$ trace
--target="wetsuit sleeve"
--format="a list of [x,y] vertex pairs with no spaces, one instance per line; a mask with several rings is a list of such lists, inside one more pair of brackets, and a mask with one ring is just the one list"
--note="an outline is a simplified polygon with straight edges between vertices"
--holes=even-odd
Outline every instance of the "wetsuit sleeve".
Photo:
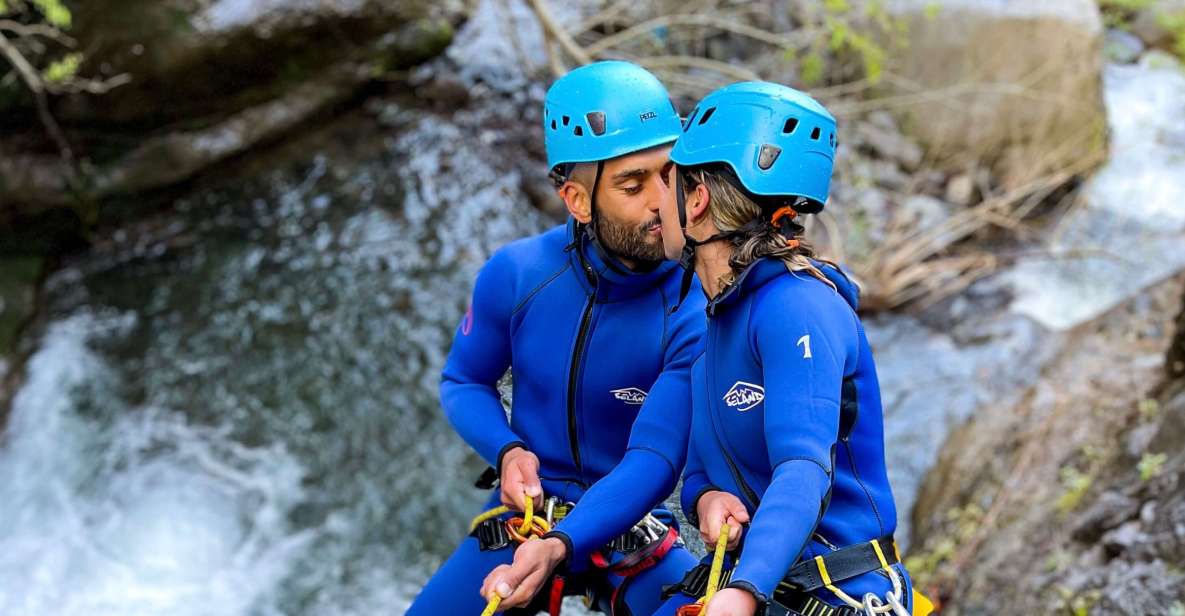
[[688,450],[680,498],[680,504],[686,519],[698,528],[699,522],[697,508],[698,501],[706,492],[720,489],[711,484],[695,445],[695,439],[689,436]]
[[512,264],[503,251],[495,254],[479,273],[475,285],[471,307],[458,327],[443,371],[440,392],[441,403],[447,417],[460,436],[484,459],[495,468],[499,468],[500,456],[513,445],[522,445],[522,440],[511,430],[496,384],[505,372],[511,359],[510,319],[513,308],[515,291]]
[[845,349],[835,331],[827,331],[831,321],[802,306],[769,303],[764,311],[758,302],[751,320],[751,341],[761,361],[766,397],[764,403],[765,435],[773,477],[754,516],[737,569],[729,586],[747,589],[763,600],[768,600],[779,582],[797,560],[818,523],[831,482],[833,447],[837,439]]
[[672,335],[664,353],[664,368],[651,388],[633,425],[626,453],[620,463],[591,487],[568,516],[558,524],[552,534],[564,540],[569,548],[569,557],[579,562],[617,536],[627,531],[673,491],[685,459],[690,425],[690,372],[695,356],[699,351],[704,328],[703,309],[689,304],[680,308]]

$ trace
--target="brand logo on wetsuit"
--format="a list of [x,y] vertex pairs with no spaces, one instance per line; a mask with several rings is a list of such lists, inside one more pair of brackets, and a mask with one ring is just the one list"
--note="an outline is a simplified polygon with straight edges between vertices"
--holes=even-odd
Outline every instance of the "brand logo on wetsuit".
[[722,398],[728,407],[735,408],[741,412],[749,410],[761,403],[764,399],[764,391],[763,387],[742,381],[737,381]]
[[636,388],[631,387],[611,391],[615,399],[619,400],[631,405],[639,405],[643,404],[647,396],[647,392]]

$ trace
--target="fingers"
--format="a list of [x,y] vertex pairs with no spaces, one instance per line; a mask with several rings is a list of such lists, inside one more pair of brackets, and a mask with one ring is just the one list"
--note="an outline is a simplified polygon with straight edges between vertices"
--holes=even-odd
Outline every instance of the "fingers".
[[727,549],[730,551],[734,550],[738,547],[743,531],[741,522],[733,516],[729,516],[727,522],[729,525],[729,533],[727,543]]
[[526,452],[504,462],[501,492],[501,500],[503,504],[517,511],[525,511],[525,498],[530,497],[537,509],[543,505],[543,493],[538,471],[538,459],[532,454]]
[[[535,596],[546,579],[548,572],[545,568],[534,568],[520,582],[513,584],[509,582],[503,582],[508,586],[501,605],[507,607],[518,607],[525,606]],[[503,586],[497,586],[496,590],[502,595]]]
[[[496,591],[504,597],[510,594],[510,587],[502,581],[511,567],[505,564],[498,566],[491,571],[483,581],[480,591],[481,596],[488,600],[492,597],[492,592]],[[505,593],[499,591],[505,586]]]
[[734,497],[725,501],[725,506],[729,515],[733,517],[738,522],[743,524],[750,522],[750,516],[746,508],[742,502]]

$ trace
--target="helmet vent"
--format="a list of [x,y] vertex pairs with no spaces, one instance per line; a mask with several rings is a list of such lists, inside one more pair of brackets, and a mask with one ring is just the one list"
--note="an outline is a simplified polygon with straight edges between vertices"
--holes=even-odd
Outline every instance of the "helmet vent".
[[833,148],[837,146],[837,141],[834,133],[830,133],[829,141],[830,139],[830,144]]
[[570,122],[570,117],[566,115],[565,114],[562,118],[562,122],[563,126],[568,126]]
[[706,110],[702,117],[698,120],[698,125],[704,125],[711,117],[716,109],[716,107],[713,107]]
[[690,127],[695,119],[696,115],[698,112],[698,107],[696,107],[684,122],[683,131],[686,132]]
[[779,147],[768,144],[763,144],[759,154],[758,165],[761,170],[768,170],[774,163],[782,151]]
[[790,134],[794,132],[797,127],[799,122],[797,118],[788,118],[785,123],[782,131],[784,135],[785,134]]
[[576,136],[583,136],[583,130],[581,126],[575,126],[573,129],[573,134]]
[[557,128],[557,124],[555,120],[553,119],[552,118],[550,125],[550,126],[552,130],[556,130]]
[[812,130],[810,138],[813,140],[819,140],[821,131],[819,127],[816,127]]
[[604,134],[606,130],[605,113],[597,111],[586,114],[586,119],[591,130],[594,135],[599,136]]

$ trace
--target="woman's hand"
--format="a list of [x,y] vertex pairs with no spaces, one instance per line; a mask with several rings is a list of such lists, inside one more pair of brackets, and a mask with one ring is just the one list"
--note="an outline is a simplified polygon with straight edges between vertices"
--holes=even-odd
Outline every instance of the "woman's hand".
[[707,604],[704,616],[754,616],[757,608],[757,602],[753,595],[744,590],[733,588],[726,588],[717,592]]
[[742,524],[750,522],[750,517],[744,504],[735,495],[721,491],[709,491],[702,495],[698,501],[696,508],[700,523],[699,528],[702,537],[709,549],[716,545],[722,524],[729,523],[729,532],[727,550],[734,550],[739,543],[742,533]]

